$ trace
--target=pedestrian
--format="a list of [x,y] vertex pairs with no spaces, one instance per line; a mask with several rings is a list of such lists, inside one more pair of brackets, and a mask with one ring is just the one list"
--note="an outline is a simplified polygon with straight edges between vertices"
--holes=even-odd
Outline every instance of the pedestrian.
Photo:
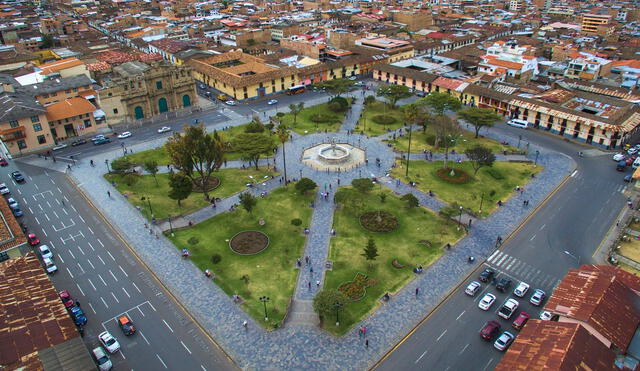
[[80,307],[80,303],[77,299],[75,302],[75,305],[78,307]]
[[111,198],[111,194],[110,191],[107,191],[108,197]]
[[64,199],[61,199],[61,202],[62,206],[65,206],[65,202]]
[[309,265],[309,260],[310,262],[309,256],[306,256],[305,259],[305,264],[308,265]]
[[71,165],[67,164],[67,168],[70,172],[71,170]]
[[523,200],[523,206],[526,206],[526,200]]
[[369,341],[367,338],[365,341],[365,346],[367,349],[369,345]]
[[416,298],[419,294],[419,289],[420,288],[416,287],[415,292]]
[[361,328],[360,326],[359,331],[358,333],[360,338],[361,338],[363,334],[362,327]]
[[619,227],[620,220],[619,222],[619,219],[616,223],[616,227]]
[[320,280],[317,280],[316,283],[316,284],[319,289],[320,284]]
[[245,329],[246,331],[248,324],[249,323],[245,320],[244,320],[242,325]]
[[144,223],[145,230],[147,227],[148,229],[148,224],[146,223]]
[[310,273],[313,273],[313,268],[314,267],[310,266]]
[[308,289],[311,290],[311,281],[308,281]]
[[363,326],[363,336],[366,337],[367,329],[367,328]]
[[297,266],[300,267],[301,267],[301,262],[299,258],[297,260]]

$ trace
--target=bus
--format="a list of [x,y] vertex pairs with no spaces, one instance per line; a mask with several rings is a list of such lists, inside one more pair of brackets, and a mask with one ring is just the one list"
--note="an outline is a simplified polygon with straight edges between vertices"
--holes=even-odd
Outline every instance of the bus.
[[305,85],[295,85],[297,86],[290,87],[287,91],[287,95],[292,95],[300,93],[303,93],[305,90]]

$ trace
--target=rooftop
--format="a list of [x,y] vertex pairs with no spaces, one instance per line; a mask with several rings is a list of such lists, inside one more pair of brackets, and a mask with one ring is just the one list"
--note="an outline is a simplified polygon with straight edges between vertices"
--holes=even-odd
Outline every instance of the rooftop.
[[95,112],[96,107],[86,99],[81,97],[73,97],[60,102],[51,104],[46,107],[47,112],[46,114],[48,121],[55,121]]

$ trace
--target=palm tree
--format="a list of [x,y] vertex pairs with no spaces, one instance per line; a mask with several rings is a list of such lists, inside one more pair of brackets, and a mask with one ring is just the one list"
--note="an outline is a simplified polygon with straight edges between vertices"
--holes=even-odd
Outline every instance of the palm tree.
[[287,183],[286,160],[285,143],[290,135],[290,131],[285,125],[281,124],[280,124],[277,129],[276,133],[278,137],[282,144],[283,164],[285,186]]
[[409,177],[408,176],[409,170],[409,162],[410,154],[412,139],[412,127],[415,123],[419,121],[423,113],[423,108],[416,104],[410,104],[404,108],[403,114],[405,119],[409,124],[409,134],[408,139],[409,139],[407,152],[406,167],[406,171],[405,176]]
[[304,106],[304,102],[299,102],[297,105],[292,103],[292,104],[289,105],[290,112],[293,116],[294,117],[293,126],[294,124],[294,127],[297,122],[297,115],[303,110]]

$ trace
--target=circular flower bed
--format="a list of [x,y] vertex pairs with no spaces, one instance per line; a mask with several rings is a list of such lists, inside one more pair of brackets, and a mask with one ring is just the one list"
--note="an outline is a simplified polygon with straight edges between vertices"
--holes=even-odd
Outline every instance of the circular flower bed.
[[315,123],[331,122],[333,119],[333,117],[332,116],[320,113],[318,113],[310,116],[310,120]]
[[394,116],[385,114],[377,114],[379,115],[375,115],[370,119],[374,122],[381,125],[388,125],[393,124],[396,120]]
[[454,169],[454,174],[452,177],[451,174],[452,168],[441,168],[436,171],[436,175],[441,179],[450,183],[459,184],[467,183],[470,179],[469,174],[462,170],[458,169]]
[[396,229],[399,223],[397,217],[396,217],[388,211],[381,210],[377,211],[370,211],[365,213],[360,216],[360,223],[363,228],[369,231],[374,232],[383,233],[390,232]]
[[247,230],[249,231],[243,231],[238,233],[232,237],[229,243],[230,248],[235,252],[242,255],[249,255],[256,254],[267,248],[269,244],[269,239],[267,235],[259,231]]
[[[220,185],[221,181],[219,178],[215,177],[210,177],[207,182],[206,186],[206,190],[207,192],[211,191],[215,189]],[[193,192],[203,192],[200,179],[196,178],[193,182],[194,183]]]

